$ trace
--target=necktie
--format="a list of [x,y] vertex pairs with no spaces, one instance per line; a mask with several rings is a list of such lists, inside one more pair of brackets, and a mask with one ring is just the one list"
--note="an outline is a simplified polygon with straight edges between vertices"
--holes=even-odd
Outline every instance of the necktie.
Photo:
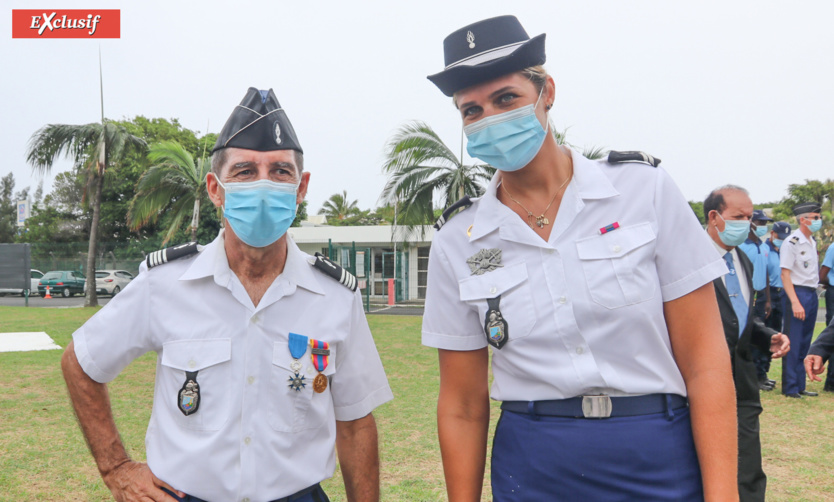
[[738,319],[739,327],[739,338],[745,329],[748,312],[748,306],[741,292],[740,283],[734,265],[732,254],[728,251],[724,256],[725,261],[730,271],[725,278],[726,287],[730,297],[731,303]]

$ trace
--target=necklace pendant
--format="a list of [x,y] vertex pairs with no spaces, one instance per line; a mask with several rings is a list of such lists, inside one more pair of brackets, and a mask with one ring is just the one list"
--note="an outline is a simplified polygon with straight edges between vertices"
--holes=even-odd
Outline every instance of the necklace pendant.
[[549,224],[549,222],[547,218],[546,219],[543,215],[541,216],[536,217],[536,224],[539,228],[543,228],[543,226]]

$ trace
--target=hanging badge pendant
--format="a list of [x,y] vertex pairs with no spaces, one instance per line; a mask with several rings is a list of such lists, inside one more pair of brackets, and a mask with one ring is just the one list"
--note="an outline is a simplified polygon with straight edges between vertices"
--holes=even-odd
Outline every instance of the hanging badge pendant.
[[485,317],[485,321],[484,330],[488,343],[497,349],[501,349],[508,340],[509,336],[508,329],[508,324],[500,311],[499,306],[501,295],[494,298],[487,299],[488,307]]
[[328,383],[327,377],[322,373],[326,368],[329,362],[330,351],[328,342],[310,339],[311,351],[311,357],[314,368],[319,372],[314,379],[313,384],[313,390],[317,393],[321,393],[326,390]]
[[200,388],[197,382],[197,377],[198,371],[186,372],[186,379],[182,387],[178,392],[177,405],[180,411],[186,416],[190,415],[197,412],[200,404]]
[[294,360],[289,366],[295,374],[289,377],[289,387],[299,393],[306,385],[306,377],[300,373],[302,365],[299,359],[303,357],[307,349],[308,337],[294,333],[290,333],[288,342],[290,353]]

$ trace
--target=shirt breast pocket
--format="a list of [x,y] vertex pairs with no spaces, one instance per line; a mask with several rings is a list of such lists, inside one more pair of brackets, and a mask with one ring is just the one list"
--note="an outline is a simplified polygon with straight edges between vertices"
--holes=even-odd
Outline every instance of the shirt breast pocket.
[[270,411],[269,417],[270,425],[274,430],[282,432],[292,432],[321,427],[329,417],[335,419],[331,394],[330,378],[336,371],[337,354],[333,343],[329,345],[330,353],[327,366],[322,373],[329,380],[326,388],[321,394],[313,391],[313,379],[319,374],[312,364],[310,347],[299,360],[300,365],[299,374],[304,376],[304,386],[295,391],[290,385],[295,373],[291,366],[294,359],[290,354],[287,341],[274,343],[272,358],[272,376],[269,383],[269,393],[267,397]]
[[499,309],[508,326],[509,339],[507,343],[528,336],[536,322],[536,314],[526,264],[522,262],[498,268],[480,275],[474,275],[459,281],[460,299],[465,302],[477,308],[482,333],[488,305],[487,300],[500,295]]
[[[219,430],[226,422],[230,416],[229,402],[230,398],[231,356],[231,339],[207,339],[205,340],[183,340],[164,343],[159,377],[164,409],[171,415],[178,424],[185,428],[197,430],[212,431]],[[186,372],[197,372],[196,380],[199,387],[199,402],[197,411],[187,416],[180,410],[179,393],[186,381]]]
[[605,234],[576,241],[577,251],[586,280],[590,295],[595,302],[610,309],[641,303],[654,297],[657,289],[657,272],[654,260],[654,244],[656,236],[650,224],[647,222],[627,227],[623,227]]

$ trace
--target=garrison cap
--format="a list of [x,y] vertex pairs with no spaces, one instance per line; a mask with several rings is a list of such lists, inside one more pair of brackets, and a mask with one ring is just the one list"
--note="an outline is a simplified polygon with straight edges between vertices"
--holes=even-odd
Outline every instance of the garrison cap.
[[754,210],[753,213],[751,221],[774,221],[774,220],[766,215],[763,210]]
[[250,87],[240,104],[236,107],[222,129],[212,152],[231,147],[260,151],[287,150],[294,150],[303,153],[293,128],[286,113],[281,106],[271,88],[267,91]]
[[821,209],[821,204],[814,202],[804,202],[798,204],[793,207],[793,212],[795,216],[808,213],[820,213]]
[[444,51],[445,67],[443,71],[426,77],[433,83],[447,96],[451,96],[459,90],[534,66],[545,64],[545,34],[541,34],[531,39],[515,16],[505,15],[480,21],[461,28],[446,37],[444,41]]
[[791,226],[786,222],[780,221],[773,224],[772,230],[777,236],[780,239],[785,239],[792,231]]

